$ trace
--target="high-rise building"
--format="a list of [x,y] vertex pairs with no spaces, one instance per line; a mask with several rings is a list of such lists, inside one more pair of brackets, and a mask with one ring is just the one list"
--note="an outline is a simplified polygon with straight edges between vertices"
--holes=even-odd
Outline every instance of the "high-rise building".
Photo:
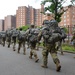
[[0,19],[0,31],[4,30],[4,20]]
[[66,13],[65,11],[61,18],[61,22],[59,24],[60,26],[64,26],[69,28],[70,35],[72,33],[73,29],[74,26],[75,28],[75,6],[68,6],[63,8],[66,10],[67,9]]
[[6,29],[14,27],[15,29],[16,25],[16,16],[8,15],[5,17],[4,28],[4,30],[8,30]]
[[[16,26],[17,28],[23,26],[33,24],[40,26],[42,25],[43,21],[43,20],[48,19],[47,16],[47,15],[42,14],[41,12],[45,11],[44,10],[44,4],[43,6],[42,4],[40,9],[36,9],[31,6],[28,5],[28,7],[24,6],[18,7],[18,8],[16,12]],[[48,17],[49,17],[50,16],[48,16]]]
[[26,6],[22,6],[17,8],[19,9],[16,11],[16,26],[17,28],[23,26],[27,24],[27,19],[28,21],[27,16],[27,7]]

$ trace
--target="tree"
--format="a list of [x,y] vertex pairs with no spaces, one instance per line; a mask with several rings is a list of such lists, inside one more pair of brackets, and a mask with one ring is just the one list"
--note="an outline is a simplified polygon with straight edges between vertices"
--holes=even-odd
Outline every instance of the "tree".
[[[50,11],[53,15],[54,13],[54,19],[58,21],[56,22],[60,22],[61,21],[61,17],[65,11],[67,11],[67,8],[66,10],[63,8],[63,4],[68,2],[68,0],[45,0],[41,1],[41,4],[45,5],[48,1],[50,4],[49,6],[45,7],[45,11],[43,12],[44,14],[47,10]],[[72,5],[67,6],[69,7],[73,5],[75,1],[75,0],[70,0],[71,4]]]
[[28,25],[20,27],[17,29],[23,28],[21,29],[25,31],[31,26]]

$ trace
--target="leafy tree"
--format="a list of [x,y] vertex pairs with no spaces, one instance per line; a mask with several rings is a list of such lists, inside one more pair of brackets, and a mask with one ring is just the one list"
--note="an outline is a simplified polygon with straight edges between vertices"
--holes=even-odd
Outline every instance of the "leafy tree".
[[19,29],[22,28],[22,30],[26,31],[30,26],[28,25],[24,25],[26,26],[19,27]]
[[[63,4],[68,2],[68,0],[44,0],[40,2],[42,3],[41,4],[45,5],[48,1],[50,4],[49,6],[45,7],[45,11],[43,12],[44,14],[47,10],[50,11],[53,15],[54,13],[54,19],[58,21],[56,22],[60,22],[61,21],[61,17],[64,12],[68,10],[66,9],[67,10],[63,9]],[[75,0],[70,0],[71,4],[70,6],[74,4]],[[69,6],[68,5],[68,7],[69,7]],[[61,10],[62,10],[62,11],[61,12]]]

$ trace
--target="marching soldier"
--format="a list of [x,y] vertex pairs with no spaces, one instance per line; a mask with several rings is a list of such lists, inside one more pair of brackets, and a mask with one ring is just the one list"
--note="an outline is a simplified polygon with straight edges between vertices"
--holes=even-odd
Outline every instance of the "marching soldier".
[[26,52],[26,48],[25,46],[26,36],[25,31],[22,31],[22,28],[20,28],[20,32],[18,36],[18,53],[20,53],[20,49],[22,45],[23,47],[23,53],[25,56]]
[[[32,59],[33,54],[35,58],[35,62],[38,62],[38,59],[39,61],[36,51],[35,47],[36,49],[36,45],[37,41],[36,43],[35,39],[33,39],[34,37],[33,33],[34,34],[33,32],[35,32],[35,25],[31,25],[31,28],[26,31],[26,33],[28,36],[30,47],[31,49],[29,58]],[[33,42],[30,41],[33,40]],[[37,39],[37,34],[36,37]]]
[[[43,41],[43,45],[44,47],[43,47],[42,55],[43,55],[43,64],[41,65],[43,68],[47,68],[48,66],[47,66],[47,63],[48,63],[48,55],[50,53],[52,57],[55,64],[56,64],[56,71],[60,71],[61,68],[61,65],[60,65],[60,60],[58,59],[58,56],[57,56],[57,51],[55,47],[56,47],[56,44],[55,43],[48,43],[46,38],[46,40],[44,39],[43,34],[45,31],[43,30],[40,31],[39,35],[38,35],[38,40],[41,40],[42,36],[44,41]],[[44,25],[46,25],[45,27],[47,27],[49,25],[49,22],[48,21],[44,21]],[[46,36],[46,37],[48,37]],[[56,23],[56,22],[55,22]],[[56,24],[57,25],[57,24]],[[48,27],[49,28],[49,27]]]

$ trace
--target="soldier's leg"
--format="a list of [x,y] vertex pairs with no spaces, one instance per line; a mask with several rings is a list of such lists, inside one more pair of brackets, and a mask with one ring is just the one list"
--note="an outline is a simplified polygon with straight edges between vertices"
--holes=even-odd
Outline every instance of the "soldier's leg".
[[56,71],[60,71],[61,67],[60,62],[58,58],[57,53],[55,50],[54,52],[50,52],[54,62],[56,65]]
[[27,43],[28,48],[27,46],[28,49],[29,47],[29,40]]
[[36,49],[39,50],[39,43],[36,44]]
[[30,49],[31,49],[29,58],[32,59],[33,53],[33,48],[31,43],[30,46],[31,44]]
[[63,55],[62,44],[60,46],[61,55]]
[[8,48],[10,48],[10,42],[8,42]]
[[11,39],[9,37],[8,40],[8,48],[10,48]]
[[21,43],[22,42],[18,42],[18,53],[20,53]]
[[33,54],[32,49],[31,49],[29,58],[32,59]]
[[32,44],[32,49],[33,47],[32,51],[35,58],[35,62],[38,62],[39,59],[38,58],[36,50],[36,43]]
[[33,54],[35,58],[35,62],[39,62],[37,61],[39,60],[35,49],[33,49]]
[[15,51],[16,41],[14,41],[13,46],[13,51]]
[[23,53],[25,56],[26,53],[25,42],[23,42]]
[[43,57],[42,60],[43,58],[43,64],[41,65],[43,68],[47,68],[48,58],[48,52],[44,46],[42,53]]
[[3,38],[3,46],[5,46],[5,38]]

